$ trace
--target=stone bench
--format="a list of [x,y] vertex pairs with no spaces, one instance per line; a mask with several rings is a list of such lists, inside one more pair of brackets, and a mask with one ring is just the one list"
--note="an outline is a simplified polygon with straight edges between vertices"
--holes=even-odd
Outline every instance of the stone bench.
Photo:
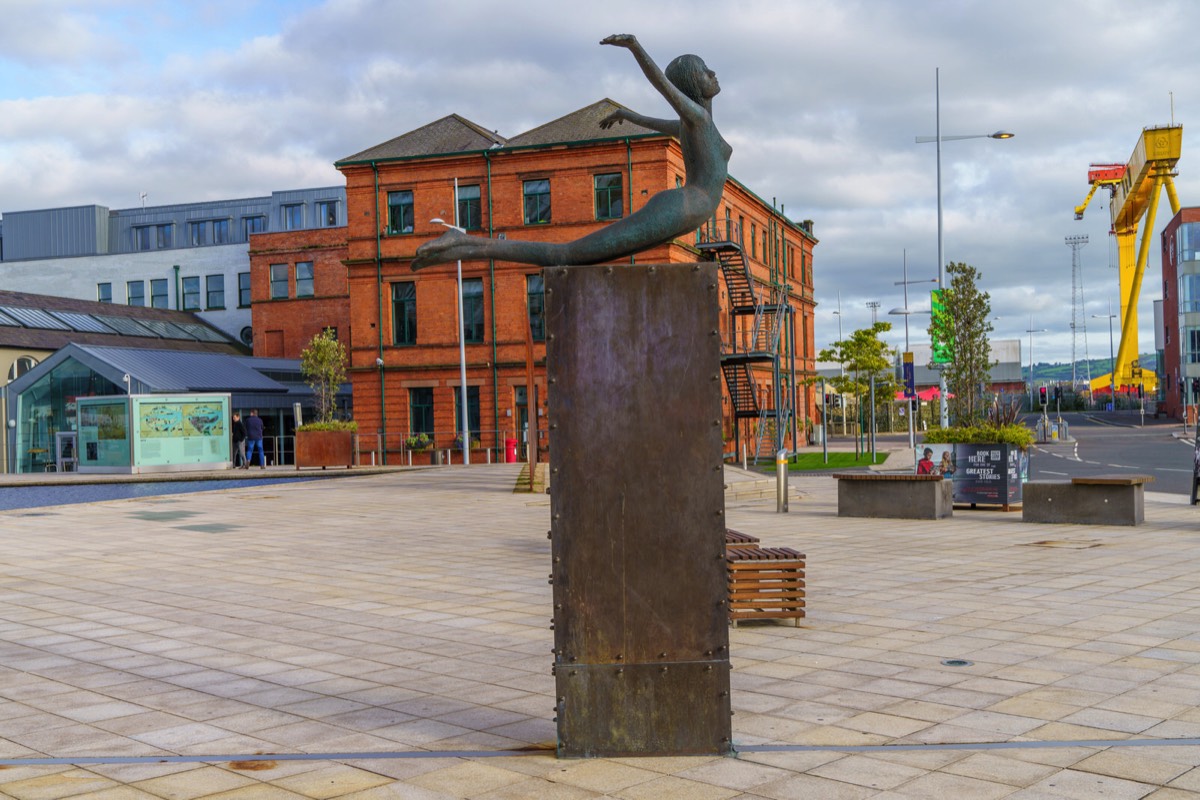
[[1022,522],[1047,523],[1101,524],[1134,526],[1144,522],[1144,486],[1155,479],[1150,475],[1096,475],[1057,481],[1029,481],[1023,487]]
[[838,481],[838,517],[900,518],[905,519],[938,519],[953,516],[953,482],[936,475],[872,473],[836,473],[832,476]]

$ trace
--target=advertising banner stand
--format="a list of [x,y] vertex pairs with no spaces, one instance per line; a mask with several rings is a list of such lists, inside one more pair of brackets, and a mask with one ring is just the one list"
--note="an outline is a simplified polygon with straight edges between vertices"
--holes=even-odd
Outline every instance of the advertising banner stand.
[[1010,506],[1023,502],[1022,486],[1028,475],[1028,452],[1007,444],[961,444],[924,444],[916,448],[917,474],[937,474],[953,481],[953,500],[955,505],[979,505],[1000,506],[1007,510]]

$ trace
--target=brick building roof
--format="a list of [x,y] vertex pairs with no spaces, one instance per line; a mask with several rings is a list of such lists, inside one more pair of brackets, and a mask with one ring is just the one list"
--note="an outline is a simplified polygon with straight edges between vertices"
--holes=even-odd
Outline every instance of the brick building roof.
[[599,126],[600,121],[622,106],[606,98],[508,139],[486,129],[458,115],[453,114],[338,161],[336,165],[367,161],[410,158],[460,152],[480,151],[494,148],[521,147],[632,137],[662,134],[627,121],[606,131]]
[[606,98],[507,140],[507,147],[518,147],[607,139],[621,139],[632,136],[663,135],[658,132],[627,121],[606,130],[600,127],[600,121],[616,110],[624,107],[610,99]]
[[393,159],[449,153],[485,150],[506,143],[504,138],[456,114],[451,114],[419,128],[340,160],[335,163]]

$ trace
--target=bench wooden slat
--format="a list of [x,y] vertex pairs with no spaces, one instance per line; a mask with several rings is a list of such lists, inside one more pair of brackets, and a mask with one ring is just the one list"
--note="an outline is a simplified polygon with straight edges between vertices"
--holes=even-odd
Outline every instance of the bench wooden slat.
[[786,609],[804,608],[805,602],[803,595],[789,595],[777,597],[760,596],[752,599],[741,599],[730,605],[732,610],[752,609],[761,611],[773,608]]
[[766,573],[737,573],[736,578],[732,576],[728,582],[731,590],[735,587],[781,588],[786,586],[803,588],[805,584],[802,570],[784,572]]
[[725,536],[725,545],[727,549],[734,548],[755,548],[759,547],[759,538],[754,536],[730,529],[726,529]]
[[730,562],[759,561],[788,561],[803,560],[805,555],[793,549],[784,547],[757,547],[753,548],[726,548],[726,559]]
[[806,597],[805,589],[790,589],[767,593],[756,591],[730,592],[730,598],[736,605],[756,603],[770,605],[781,605],[790,600],[801,600]]
[[1105,485],[1128,486],[1140,485],[1156,481],[1155,477],[1148,475],[1134,475],[1109,474],[1103,475],[1072,477],[1070,480],[1072,484],[1081,485]]
[[945,478],[941,475],[926,475],[910,473],[833,473],[832,477],[837,480],[860,481],[903,481],[907,482],[918,481],[941,481]]

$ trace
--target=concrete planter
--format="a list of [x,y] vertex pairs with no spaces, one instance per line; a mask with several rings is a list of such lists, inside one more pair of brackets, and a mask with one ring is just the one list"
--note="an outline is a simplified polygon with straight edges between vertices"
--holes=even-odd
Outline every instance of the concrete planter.
[[308,467],[344,466],[350,469],[353,465],[353,431],[306,431],[302,430],[295,433],[295,461],[297,469]]

